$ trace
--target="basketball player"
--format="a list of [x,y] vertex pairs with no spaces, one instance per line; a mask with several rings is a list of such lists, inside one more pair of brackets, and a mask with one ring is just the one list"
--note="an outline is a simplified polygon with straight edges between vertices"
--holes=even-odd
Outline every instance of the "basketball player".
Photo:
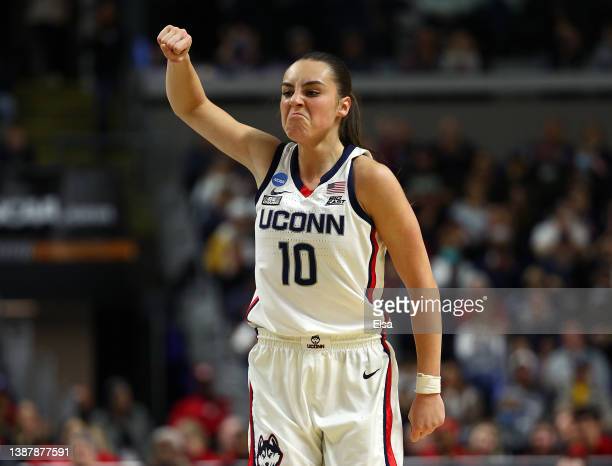
[[[167,60],[166,88],[169,102],[176,115],[220,150],[249,169],[259,187],[256,197],[256,293],[248,309],[248,322],[258,329],[258,342],[249,354],[249,384],[251,404],[249,437],[250,465],[257,466],[367,466],[397,466],[403,462],[402,428],[397,389],[397,367],[393,350],[383,336],[364,333],[364,294],[366,289],[383,287],[384,251],[388,250],[405,285],[410,288],[436,288],[417,220],[396,178],[387,167],[374,161],[369,153],[360,146],[360,115],[346,66],[330,54],[310,53],[287,68],[282,81],[280,101],[281,124],[291,143],[281,143],[276,137],[236,121],[208,99],[188,56],[193,38],[183,29],[167,25],[156,38]],[[440,395],[441,334],[415,334],[418,373],[416,395],[409,414],[411,441],[417,441],[435,430],[444,421],[444,407]]]

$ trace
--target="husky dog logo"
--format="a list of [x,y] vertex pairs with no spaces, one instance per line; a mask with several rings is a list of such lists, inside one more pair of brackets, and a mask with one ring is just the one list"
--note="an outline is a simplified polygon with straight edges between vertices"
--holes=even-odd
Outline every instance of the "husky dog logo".
[[277,466],[281,465],[283,454],[279,447],[277,438],[272,433],[267,440],[264,440],[263,436],[260,435],[258,445],[258,449],[256,459],[256,466]]
[[315,335],[310,338],[311,344],[310,344],[305,345],[310,349],[321,349],[325,348],[325,345],[320,345],[320,337],[319,335]]

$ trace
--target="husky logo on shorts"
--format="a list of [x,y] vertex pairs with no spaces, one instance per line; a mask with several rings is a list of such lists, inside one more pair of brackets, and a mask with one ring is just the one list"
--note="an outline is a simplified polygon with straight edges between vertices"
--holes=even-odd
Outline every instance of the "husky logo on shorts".
[[256,459],[256,466],[278,466],[282,463],[283,454],[279,447],[277,438],[272,433],[267,440],[264,440],[263,436],[260,435],[259,439],[258,448]]
[[325,348],[325,345],[320,345],[320,337],[319,335],[315,335],[311,337],[311,344],[306,344],[307,348],[312,349],[321,349]]

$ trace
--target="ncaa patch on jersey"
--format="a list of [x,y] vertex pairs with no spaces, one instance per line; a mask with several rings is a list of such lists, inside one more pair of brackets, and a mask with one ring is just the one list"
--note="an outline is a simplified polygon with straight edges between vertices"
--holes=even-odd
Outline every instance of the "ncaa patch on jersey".
[[263,197],[262,204],[265,205],[279,205],[282,199],[282,196],[274,196],[264,195]]
[[333,205],[342,205],[346,202],[345,201],[342,197],[343,196],[330,196],[326,204],[326,206]]
[[274,175],[273,174],[272,181],[273,185],[279,187],[279,186],[283,186],[287,181],[288,177],[286,173],[279,172]]

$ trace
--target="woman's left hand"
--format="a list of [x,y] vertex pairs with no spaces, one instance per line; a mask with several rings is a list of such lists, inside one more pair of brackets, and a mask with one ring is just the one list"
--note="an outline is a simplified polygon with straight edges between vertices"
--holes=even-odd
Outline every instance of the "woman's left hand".
[[440,394],[416,394],[411,406],[408,417],[411,426],[410,437],[411,442],[415,442],[425,437],[430,434],[437,428],[443,424],[445,419],[445,410],[443,401]]

